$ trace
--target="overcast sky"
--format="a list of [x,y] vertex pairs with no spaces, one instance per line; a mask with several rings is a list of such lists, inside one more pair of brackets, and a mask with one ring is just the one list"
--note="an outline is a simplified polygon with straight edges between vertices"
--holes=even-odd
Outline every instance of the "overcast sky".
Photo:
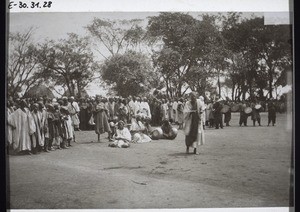
[[[88,35],[86,29],[84,29],[85,26],[91,23],[94,17],[100,18],[111,19],[109,20],[118,19],[145,19],[144,25],[148,24],[146,18],[149,16],[156,16],[160,13],[138,12],[104,12],[90,13],[86,12],[82,13],[58,13],[53,12],[49,13],[11,13],[9,19],[9,30],[12,32],[18,32],[26,31],[29,27],[36,27],[34,38],[36,42],[43,42],[46,38],[53,39],[57,39],[64,38],[68,35],[66,34],[71,32],[76,33],[80,35]],[[193,12],[188,14],[196,17],[204,13],[197,13]],[[246,17],[250,17],[251,13],[242,13]],[[262,13],[255,13],[256,16],[262,16]]]

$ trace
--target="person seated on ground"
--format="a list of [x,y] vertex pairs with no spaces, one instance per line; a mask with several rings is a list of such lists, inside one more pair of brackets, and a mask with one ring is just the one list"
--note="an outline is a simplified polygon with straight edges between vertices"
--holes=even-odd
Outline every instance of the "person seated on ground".
[[142,117],[140,115],[136,115],[136,117],[132,119],[132,122],[130,128],[131,133],[133,136],[133,142],[137,143],[141,143],[150,142],[151,140],[151,138],[145,133],[147,133],[147,129],[143,123],[142,121]]
[[112,147],[127,148],[131,145],[129,143],[131,140],[131,135],[128,129],[129,128],[124,127],[125,123],[123,121],[119,121],[118,124],[118,128],[116,130],[116,134],[115,134],[113,143],[110,143],[109,146]]
[[168,120],[164,120],[162,124],[161,128],[163,132],[163,139],[170,139],[172,140],[176,138],[177,134],[177,129],[173,127],[172,126]]
[[115,115],[109,123],[111,131],[108,136],[109,141],[113,141],[113,138],[116,133],[117,125],[119,121],[119,118],[116,116]]

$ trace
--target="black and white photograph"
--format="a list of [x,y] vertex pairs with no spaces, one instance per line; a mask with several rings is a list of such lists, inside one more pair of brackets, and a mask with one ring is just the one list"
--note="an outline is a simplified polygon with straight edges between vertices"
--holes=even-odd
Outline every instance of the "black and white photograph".
[[[38,8],[51,9],[57,1],[14,1],[7,5],[9,9],[18,8],[19,12],[10,12],[7,36],[6,111],[7,208],[13,211],[19,209],[160,209],[249,208],[284,208],[287,212],[293,205],[294,196],[293,169],[293,98],[294,94],[293,77],[293,26],[290,12],[250,11],[200,11],[175,10],[127,11],[39,12]],[[27,12],[33,7],[36,12]]]

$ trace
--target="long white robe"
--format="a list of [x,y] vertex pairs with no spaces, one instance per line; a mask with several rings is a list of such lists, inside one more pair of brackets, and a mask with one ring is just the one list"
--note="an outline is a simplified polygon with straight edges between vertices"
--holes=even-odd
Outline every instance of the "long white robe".
[[137,101],[135,101],[134,104],[134,115],[136,116],[141,110],[141,103]]
[[131,141],[131,135],[128,129],[128,128],[125,127],[125,128],[122,129],[124,130],[116,129],[116,137],[114,138],[118,139],[121,139],[127,141]]
[[132,115],[134,115],[134,111],[135,103],[134,104],[133,100],[130,100],[128,103],[129,110],[129,114]]
[[26,113],[20,109],[18,109],[12,114],[16,117],[14,117],[14,122],[12,123],[15,128],[13,131],[13,140],[12,145],[13,143],[13,149],[17,152],[18,152],[26,150],[31,150],[31,143],[30,136],[31,134],[32,136],[35,131],[35,124],[32,116],[30,111],[26,108],[25,109]]
[[16,116],[12,115],[14,111],[12,110],[14,109],[9,109],[8,107],[7,112],[7,124],[8,122],[7,127],[7,141],[9,145],[11,145],[13,141],[13,131],[12,126],[14,126],[14,124],[13,124],[15,120],[14,121],[14,117]]
[[[68,110],[71,115],[70,114],[72,122],[72,123],[74,127],[79,127],[80,122],[78,114],[79,114],[80,110],[79,106],[77,102],[69,102],[67,108],[68,106]],[[74,114],[75,113],[77,114]]]
[[205,123],[207,119],[206,120],[206,115],[207,105],[203,102],[205,101],[201,101],[201,105],[203,105],[202,110],[203,110],[201,116],[202,120],[203,119],[202,123],[205,124]]
[[124,147],[128,147],[130,146],[129,142],[131,141],[131,135],[128,129],[129,128],[123,128],[122,130],[118,129],[116,130],[116,134],[117,134],[115,138],[115,141],[108,146],[113,147],[117,147],[121,148]]
[[[198,99],[197,100],[197,112],[198,112],[200,117],[198,125],[198,129],[197,140],[193,142],[193,143],[192,147],[196,148],[197,146],[206,144],[205,143],[205,140],[203,126],[203,120],[202,115],[205,109],[205,104],[204,106],[203,102]],[[190,101],[187,101],[184,107],[183,114],[184,112],[184,124],[183,128],[185,135],[189,135],[189,133],[191,129],[191,123],[192,119],[190,115],[190,114],[192,111],[192,106]]]
[[173,113],[173,117],[175,122],[178,122],[178,112],[177,108],[178,106],[178,102],[174,101],[172,105]]
[[140,103],[141,111],[146,117],[147,117],[151,119],[151,113],[149,105],[147,102],[142,102]]

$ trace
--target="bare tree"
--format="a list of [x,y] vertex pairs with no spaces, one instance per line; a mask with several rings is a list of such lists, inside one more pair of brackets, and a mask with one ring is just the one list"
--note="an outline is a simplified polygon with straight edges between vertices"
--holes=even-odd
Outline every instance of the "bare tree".
[[8,93],[9,95],[15,97],[18,93],[22,92],[26,93],[29,89],[40,82],[36,77],[35,74],[37,70],[37,64],[38,64],[36,56],[37,56],[37,51],[35,46],[32,42],[33,28],[29,28],[25,33],[11,33],[9,36],[9,44],[8,71],[7,75]]

